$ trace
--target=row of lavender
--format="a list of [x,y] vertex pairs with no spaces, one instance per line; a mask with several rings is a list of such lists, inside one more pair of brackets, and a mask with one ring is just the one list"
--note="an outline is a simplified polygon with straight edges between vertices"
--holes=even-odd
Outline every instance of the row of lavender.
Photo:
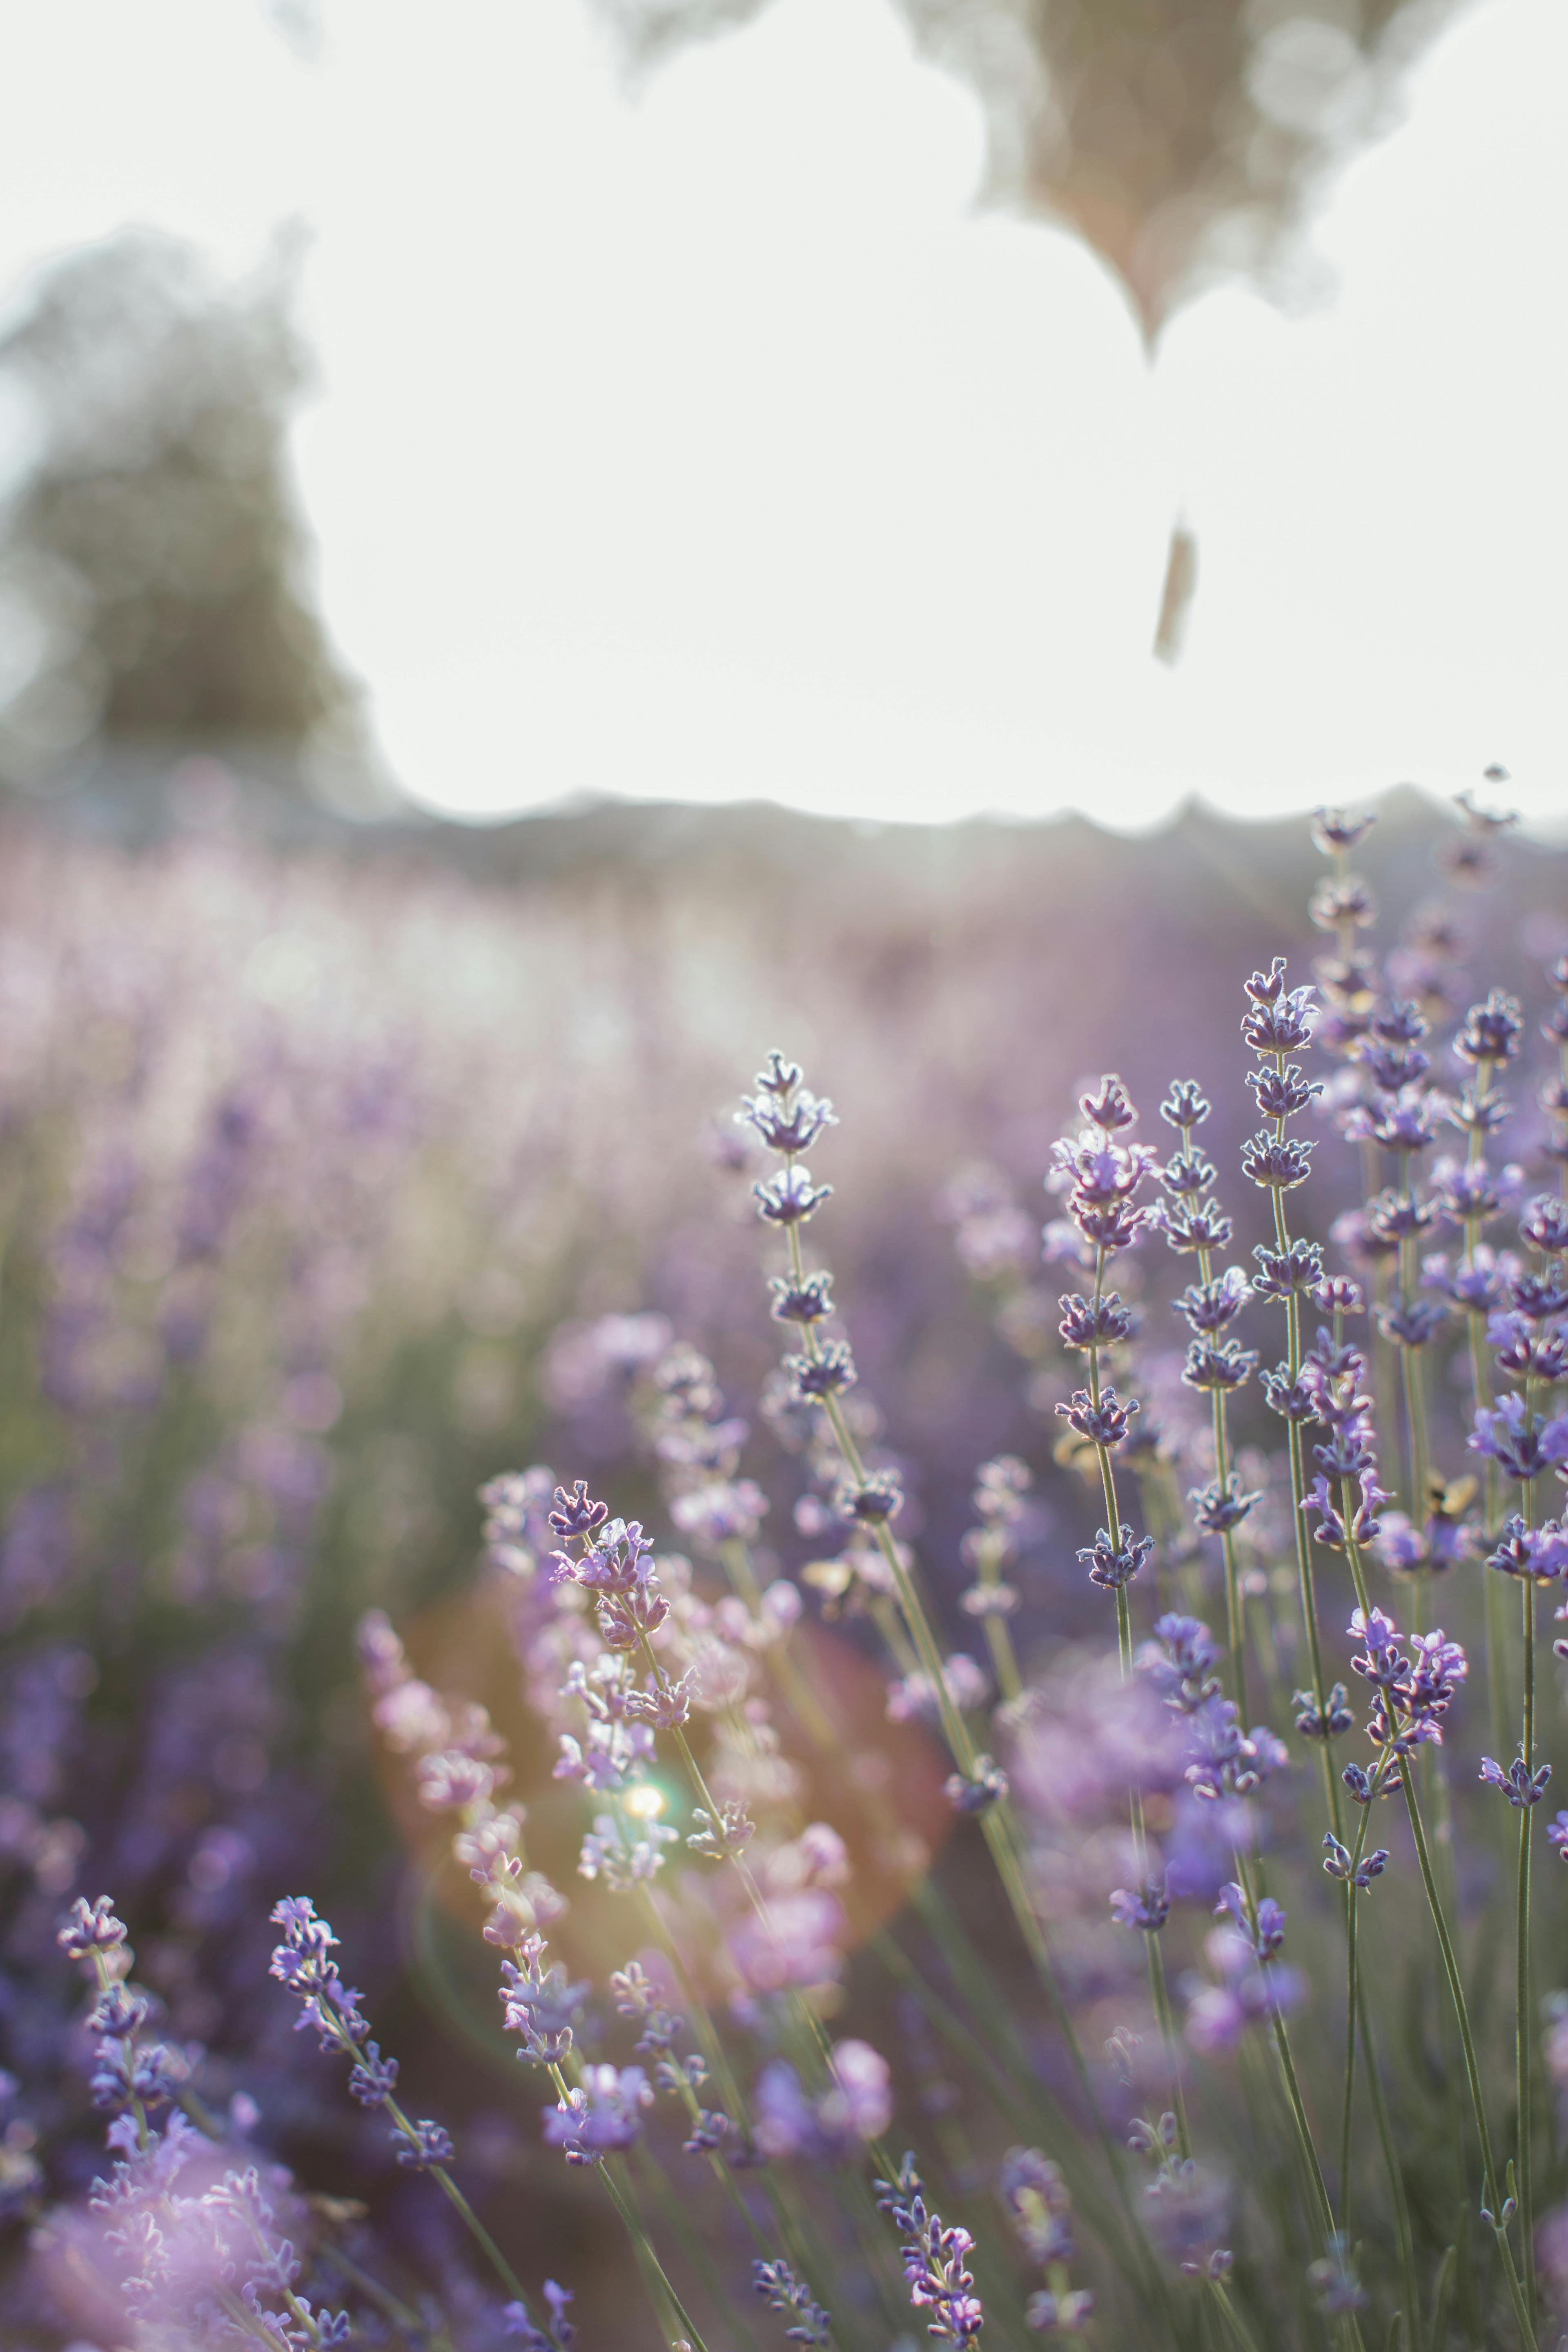
[[[1032,1636],[1022,1588],[1064,1556],[1022,1461],[996,1455],[976,1475],[962,1605],[986,1653],[945,1654],[902,1465],[864,1391],[804,1232],[829,1196],[803,1161],[835,1120],[794,1065],[774,1055],[742,1117],[781,1165],[755,1192],[784,1256],[771,1306],[795,1339],[763,1403],[808,1557],[796,1581],[763,1539],[769,1509],[709,1364],[646,1316],[564,1335],[554,1351],[580,1403],[584,1353],[620,1363],[687,1559],[541,1470],[490,1484],[489,1557],[532,1712],[555,1741],[554,1788],[517,1804],[490,1714],[417,1674],[384,1614],[361,1630],[378,1725],[413,1769],[432,1885],[477,1884],[510,2032],[546,2080],[543,2139],[602,2194],[645,2281],[650,2343],[765,2341],[735,2284],[744,2269],[795,2341],[878,2347],[921,2323],[945,2341],[1096,2328],[1173,2343],[1486,2340],[1497,2324],[1536,2342],[1552,2263],[1552,2109],[1538,2063],[1531,1822],[1545,1784],[1533,1595],[1564,1568],[1563,1537],[1540,1505],[1568,1436],[1550,1401],[1563,1370],[1564,1211],[1534,1154],[1563,1156],[1562,1076],[1514,1165],[1489,1151],[1526,1024],[1506,995],[1449,1013],[1435,921],[1390,975],[1356,942],[1373,908],[1346,866],[1359,826],[1324,820],[1334,872],[1312,912],[1338,938],[1312,992],[1255,973],[1245,1003],[1259,1126],[1240,1160],[1269,1217],[1252,1268],[1223,1267],[1237,1208],[1217,1199],[1199,1086],[1181,1079],[1162,1104],[1173,1146],[1139,1145],[1126,1089],[1105,1080],[1058,1155],[1047,1254],[1081,1270],[1055,1313],[1083,1383],[1032,1382],[1063,1420],[1058,1463],[1088,1477],[1103,1522],[1077,1557],[1117,1618],[1116,1654]],[[244,2092],[223,2102],[131,1976],[126,1933],[105,1903],[79,1906],[63,1940],[93,1973],[94,2101],[115,2112],[113,2174],[41,2228],[45,2270],[109,2341],[571,2340],[565,2291],[524,2284],[466,2196],[446,2128],[409,2110],[310,1904],[288,1900],[273,1964],[367,2111],[389,2117],[392,2153],[469,2232],[496,2290],[448,2275],[444,2308],[264,2156],[277,2139]],[[1436,1576],[1450,1626],[1484,1617],[1493,1782],[1519,1817],[1505,1877],[1445,1723],[1467,1675],[1461,1643],[1424,1630]],[[986,1277],[1009,1339],[1039,1356],[1039,1286],[1022,1275],[1018,1214],[990,1179],[953,1192],[964,1259]],[[1288,1129],[1320,1100],[1362,1151],[1369,1201],[1337,1221],[1327,1251],[1289,1229],[1313,1147]],[[1178,1308],[1193,1333],[1175,1392],[1140,1332],[1131,1269],[1161,1240],[1194,1261]],[[1434,1474],[1465,1444],[1448,1359],[1457,1334],[1479,1480]],[[1255,1303],[1285,1324],[1273,1371],[1232,1328]],[[1346,1763],[1358,1716],[1336,1667],[1364,1675],[1373,1747]],[[1444,1087],[1423,1041],[1448,1017],[1462,1084]],[[1275,1460],[1249,1402],[1260,1389],[1284,1438]],[[37,2166],[26,2115],[15,2147],[21,2198]],[[1429,1912],[1385,1904],[1402,1871]],[[560,1856],[568,1840],[583,1885],[567,1907]],[[882,1655],[892,1680],[868,1708],[869,1661]],[[1293,1057],[1327,1050],[1328,1087]],[[331,1385],[320,1356],[288,1379]]]

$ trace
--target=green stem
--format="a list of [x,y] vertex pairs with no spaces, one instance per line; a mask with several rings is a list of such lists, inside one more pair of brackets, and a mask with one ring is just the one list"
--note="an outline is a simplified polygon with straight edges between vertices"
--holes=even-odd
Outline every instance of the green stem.
[[1345,2065],[1341,2139],[1340,2208],[1342,2228],[1349,2231],[1352,2136],[1358,2011],[1357,1877],[1364,1852],[1373,1807],[1370,1802],[1361,1810],[1347,1889],[1347,1998]]
[[[1326,1719],[1326,1686],[1323,1672],[1309,1534],[1306,1522],[1301,1424],[1292,1417],[1288,1423],[1288,1454],[1291,1491],[1293,1528],[1300,1605],[1311,1666],[1313,1697],[1320,1719]],[[1342,1836],[1339,1788],[1326,1739],[1320,1744],[1320,1760],[1331,1826],[1336,1836]],[[1300,1300],[1294,1290],[1287,1297],[1288,1368],[1292,1383],[1300,1372],[1301,1360]],[[1277,1187],[1271,1192],[1277,1248],[1283,1255],[1291,1246],[1282,1192]],[[1276,1122],[1278,1137],[1282,1138],[1285,1121]],[[1283,1070],[1284,1055],[1276,1055],[1277,1066]]]
[[[1282,2012],[1271,2001],[1270,2019],[1281,2078],[1297,2133],[1303,2165],[1316,2201],[1322,2240],[1326,2248],[1335,2234],[1333,2211],[1306,2113]],[[1238,1847],[1234,1850],[1234,1860],[1255,1939],[1257,1933],[1258,1904],[1247,1862]],[[1268,1964],[1263,1964],[1266,1983]]]
[[[1062,2038],[1115,2186],[1138,2261],[1152,2264],[1157,2288],[1163,2284],[1132,2205],[1122,2155],[1107,2126],[1075,2025],[1059,1984],[1047,1940],[1029,1894],[1020,1855],[1021,1842],[1010,1801],[1005,1798],[988,1806],[979,1816],[983,1832],[1016,1923]],[[934,1697],[944,1738],[958,1769],[968,1779],[974,1778],[977,1750],[949,1690],[929,1620],[886,1520],[876,1522],[875,1537],[892,1584],[898,1607]],[[837,1396],[830,1393],[820,1401],[841,1458],[853,1479],[863,1486],[866,1475],[863,1460]],[[785,1228],[793,1278],[803,1281],[805,1267],[797,1221]],[[807,1325],[804,1332],[806,1353],[816,1361],[821,1354],[815,1326]]]
[[1408,1757],[1400,1756],[1399,1769],[1418,1862],[1460,2035],[1465,2068],[1482,2158],[1484,2192],[1521,2336],[1527,2352],[1540,2352],[1501,2212],[1500,2177],[1498,2171],[1484,2103],[1479,2072],[1461,1975],[1434,1874]]
[[[691,2352],[707,2352],[707,2347],[668,2277],[627,2188],[618,2177],[616,2160],[605,2158],[595,2167],[617,2210],[649,2287],[651,2299],[666,2303],[671,2315],[690,2344]],[[547,2070],[562,2103],[569,2102],[569,2087],[559,2065],[552,2062]]]
[[[1533,2242],[1532,2121],[1532,2062],[1533,2038],[1531,1991],[1531,1828],[1534,1806],[1527,1802],[1520,1807],[1517,1884],[1516,1941],[1516,2018],[1515,2021],[1517,2175],[1525,2288],[1533,2316],[1535,2304]],[[1533,1768],[1535,1674],[1535,1591],[1533,1576],[1522,1579],[1523,1688],[1521,1752],[1527,1775]],[[1524,1500],[1528,1514],[1531,1499],[1527,1486]]]
[[1210,2290],[1225,2321],[1243,2352],[1258,2352],[1258,2343],[1237,2311],[1226,2287],[1223,2282],[1216,2280],[1211,2283]]
[[[1249,1718],[1246,1675],[1245,1626],[1242,1608],[1239,1570],[1234,1529],[1227,1528],[1221,1532],[1221,1544],[1226,1610],[1226,1635],[1231,1663],[1232,1689],[1240,1725],[1245,1731]],[[1226,1404],[1220,1391],[1210,1391],[1217,1483],[1224,1491],[1229,1469]]]

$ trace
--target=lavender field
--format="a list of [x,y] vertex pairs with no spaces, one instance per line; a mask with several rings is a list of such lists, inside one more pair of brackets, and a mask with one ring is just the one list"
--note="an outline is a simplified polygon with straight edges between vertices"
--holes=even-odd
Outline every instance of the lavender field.
[[871,832],[752,811],[543,817],[492,837],[276,843],[201,828],[129,846],[12,819],[0,837],[0,2340],[25,2352],[177,2352],[227,2345],[883,2352],[923,2343],[1424,2352],[1568,2341],[1568,1820],[1556,1616],[1568,1590],[1568,857],[1505,823],[1500,781],[1457,812],[1396,794],[1370,820],[1235,829],[1199,814],[1139,841],[1063,824]]

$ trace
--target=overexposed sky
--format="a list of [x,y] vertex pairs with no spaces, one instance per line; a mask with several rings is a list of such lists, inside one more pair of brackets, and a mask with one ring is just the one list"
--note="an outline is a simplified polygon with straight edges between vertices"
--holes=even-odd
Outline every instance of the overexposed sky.
[[[587,791],[714,800],[761,795],[876,818],[1080,806],[1114,824],[1151,823],[1188,792],[1254,814],[1412,779],[1451,790],[1501,759],[1528,813],[1568,820],[1568,16],[1558,0],[1477,0],[1417,70],[1403,124],[1342,176],[1314,229],[1323,296],[1290,319],[1238,287],[1209,294],[1175,320],[1151,370],[1116,283],[1075,239],[977,206],[984,142],[977,102],[915,56],[888,0],[778,0],[753,27],[680,58],[637,93],[624,90],[582,0],[324,0],[320,49],[302,56],[256,0],[53,0],[0,12],[0,289],[60,249],[138,221],[197,239],[231,268],[251,264],[279,221],[309,225],[303,310],[324,383],[295,444],[330,627],[371,690],[379,738],[400,781],[441,810],[494,814]],[[1151,654],[1169,537],[1179,512],[1196,531],[1201,572],[1183,660],[1170,671]]]

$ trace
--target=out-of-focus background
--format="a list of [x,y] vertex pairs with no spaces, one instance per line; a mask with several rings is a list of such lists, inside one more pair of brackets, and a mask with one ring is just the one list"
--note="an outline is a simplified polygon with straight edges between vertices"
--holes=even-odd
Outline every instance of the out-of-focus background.
[[0,26],[6,123],[0,165],[0,461],[8,508],[0,594],[0,775],[29,795],[125,791],[140,754],[193,737],[354,811],[405,793],[418,808],[489,816],[601,794],[712,803],[765,796],[834,815],[925,819],[1081,807],[1119,826],[1158,822],[1191,793],[1247,816],[1406,780],[1455,791],[1500,760],[1527,814],[1561,816],[1568,727],[1552,679],[1564,629],[1568,489],[1557,436],[1568,381],[1562,236],[1568,174],[1556,110],[1568,35],[1554,0],[1154,0],[1132,10],[1049,0],[473,0],[439,12],[414,0],[64,0]]
[[[1072,1632],[1079,1600],[1053,1528],[1050,1428],[1029,1401],[1041,1175],[1081,1080],[1115,1063],[1145,1102],[1178,1070],[1229,1091],[1240,976],[1280,950],[1306,975],[1312,803],[1384,793],[1365,861],[1415,990],[1520,986],[1568,940],[1563,272],[1565,19],[1547,0],[1152,0],[1135,12],[1062,0],[58,0],[0,22],[0,1734],[1,2066],[91,2177],[52,1923],[68,1894],[113,1889],[178,2038],[201,2042],[309,2178],[365,2197],[430,2281],[457,2261],[441,2210],[366,2137],[265,1981],[266,1904],[308,1887],[331,1914],[413,2091],[460,2126],[474,2194],[523,2257],[562,2265],[595,2224],[474,2015],[492,1998],[465,1917],[442,1914],[374,1759],[351,1643],[362,1610],[386,1608],[421,1664],[486,1701],[537,1771],[479,1554],[480,1481],[539,1458],[660,1519],[632,1402],[672,1338],[703,1348],[754,1438],[778,1565],[803,1566],[793,1468],[756,1406],[775,1355],[732,1099],[775,1042],[839,1102],[831,1251],[862,1368],[938,1590],[952,1594],[973,1466],[1006,1446],[1035,1462],[1044,1496],[1025,1573],[1027,1643]],[[1468,786],[1525,818],[1479,878],[1443,795]],[[28,2213],[30,2141],[0,2143],[0,2210]],[[625,2284],[596,2254],[579,2283],[591,2322]],[[29,2345],[63,2323],[27,2302]]]

